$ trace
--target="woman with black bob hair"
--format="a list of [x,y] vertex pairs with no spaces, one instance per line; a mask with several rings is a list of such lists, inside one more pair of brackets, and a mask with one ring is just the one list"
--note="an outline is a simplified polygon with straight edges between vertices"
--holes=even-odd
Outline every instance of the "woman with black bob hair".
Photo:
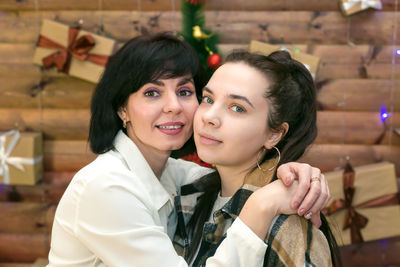
[[[161,78],[166,79],[181,77],[190,74],[193,78],[194,87],[199,101],[201,96],[201,90],[207,82],[207,78],[195,52],[188,44],[174,37],[169,32],[157,35],[140,36],[129,41],[110,59],[101,81],[98,85],[93,95],[91,109],[92,113],[90,127],[89,139],[91,148],[94,153],[99,154],[106,152],[113,148],[113,142],[117,132],[121,129],[125,130],[122,124],[123,122],[117,114],[118,109],[124,105],[130,95],[138,91],[143,85]],[[194,142],[191,151],[186,151],[189,153],[194,151]]]
[[[341,262],[337,244],[326,220],[322,215],[322,225],[319,229],[303,218],[297,215],[281,215],[295,213],[285,202],[291,192],[277,178],[275,170],[284,163],[298,160],[317,136],[317,109],[316,92],[312,76],[302,63],[292,59],[287,51],[278,51],[267,56],[245,51],[236,51],[227,56],[225,63],[215,72],[203,90],[203,99],[195,115],[194,122],[194,138],[199,158],[208,163],[215,164],[217,171],[206,175],[193,183],[182,187],[180,196],[176,196],[177,207],[182,207],[178,212],[178,227],[174,243],[176,248],[187,260],[191,266],[204,266],[207,258],[212,256],[225,237],[229,226],[238,218],[249,225],[258,225],[254,229],[268,246],[267,252],[259,254],[261,266],[340,266]],[[246,206],[251,203],[259,205],[268,216],[242,217],[249,214]],[[320,177],[311,177],[312,184],[320,184]]]
[[[163,33],[148,36],[139,36],[129,41],[109,60],[104,73],[94,92],[92,100],[89,140],[92,151],[99,155],[96,159],[76,173],[58,205],[52,229],[51,247],[49,255],[49,266],[187,266],[185,260],[176,253],[171,242],[177,223],[173,197],[180,194],[180,187],[212,171],[191,162],[170,158],[172,151],[180,151],[192,136],[193,116],[199,104],[196,93],[206,84],[197,55],[189,45],[170,34]],[[253,264],[259,250],[266,250],[266,245],[250,230],[253,225],[237,221],[218,250],[219,254],[211,258],[209,266],[226,258],[239,258],[237,266],[244,266],[244,262]],[[304,164],[290,163],[280,173],[281,179],[296,178],[307,185],[296,192],[301,204],[306,210],[322,208],[326,195],[320,194],[318,188],[308,186],[311,174],[320,176],[319,170]],[[255,204],[248,208],[253,213],[260,212]]]

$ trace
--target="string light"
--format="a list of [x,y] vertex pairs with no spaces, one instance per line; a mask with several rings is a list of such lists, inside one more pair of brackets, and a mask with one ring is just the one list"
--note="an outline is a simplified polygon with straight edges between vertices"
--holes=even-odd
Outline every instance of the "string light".
[[172,11],[171,16],[171,26],[174,33],[177,33],[176,22],[176,18],[175,14],[176,16],[175,4],[175,0],[171,0],[171,7]]
[[[400,55],[400,49],[394,49],[397,53],[392,53],[392,58],[391,62],[392,66],[391,71],[391,83],[389,109],[388,117],[390,117],[389,122],[388,132],[389,158],[393,160],[392,143],[393,133],[395,133],[395,131],[393,123],[393,116],[390,115],[395,112],[394,105],[394,94],[396,86],[396,82],[397,82],[395,74],[396,72],[396,55]],[[393,23],[392,30],[392,40],[391,44],[393,48],[397,47],[397,42],[398,20],[398,9],[399,1],[395,0],[394,11]]]
[[141,19],[142,21],[141,11],[142,11],[141,9],[142,5],[141,0],[138,0],[137,2],[138,18],[139,25],[138,26],[139,34],[142,34],[142,24]]
[[98,20],[98,32],[99,34],[103,34],[104,33],[103,16],[103,0],[98,0],[98,9],[99,13]]
[[[342,106],[342,157],[340,157],[339,161],[339,165],[336,169],[342,169],[349,160],[350,159],[350,155],[349,155],[345,146],[346,145],[347,117],[346,118],[347,106],[347,89],[345,85],[343,88],[343,100],[341,104]],[[347,55],[346,60],[347,75],[349,75],[350,71],[350,56],[349,56],[352,52],[352,47],[353,42],[351,40],[351,17],[346,17],[346,39],[347,43],[346,52]],[[345,160],[344,162],[342,161]]]
[[390,113],[387,113],[386,108],[386,107],[382,107],[381,110],[380,117],[382,122],[386,122],[384,121],[389,117]]

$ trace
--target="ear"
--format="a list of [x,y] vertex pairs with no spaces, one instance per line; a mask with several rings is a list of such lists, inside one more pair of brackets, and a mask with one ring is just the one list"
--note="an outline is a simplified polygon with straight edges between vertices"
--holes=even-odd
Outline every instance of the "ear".
[[124,118],[126,120],[128,120],[127,116],[126,107],[122,107],[122,105],[118,110],[118,115],[123,122]]
[[279,143],[284,136],[285,136],[288,131],[289,127],[289,124],[285,122],[277,129],[279,130],[272,130],[269,134],[265,143],[264,142],[264,147],[269,150],[270,149]]

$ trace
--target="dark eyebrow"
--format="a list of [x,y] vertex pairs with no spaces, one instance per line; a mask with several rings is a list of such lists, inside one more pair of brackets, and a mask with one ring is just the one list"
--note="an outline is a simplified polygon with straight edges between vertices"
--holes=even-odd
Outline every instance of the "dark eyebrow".
[[203,90],[206,91],[211,94],[214,94],[211,89],[207,88],[209,87],[204,87]]
[[250,106],[254,108],[253,104],[248,100],[249,99],[243,96],[232,94],[230,94],[229,97],[233,99],[237,99],[242,100],[248,103]]
[[183,78],[182,80],[178,82],[178,86],[180,86],[186,84],[186,83],[190,83],[194,84],[194,82],[193,78],[189,77],[191,78],[188,77],[187,78]]
[[[191,78],[184,78],[178,82],[177,86],[179,86],[183,85],[187,83],[191,83],[194,84],[193,78],[189,77]],[[160,86],[164,86],[165,84],[161,81],[157,80],[153,80],[148,83],[150,83]]]
[[[247,102],[253,109],[254,107],[254,106],[246,97],[234,94],[230,94],[229,96],[228,94],[228,97],[233,99],[237,99]],[[207,87],[203,87],[205,88],[202,90],[206,91],[211,94],[214,94],[212,90]]]
[[164,86],[164,83],[158,80],[153,80],[148,83],[150,83],[160,86]]

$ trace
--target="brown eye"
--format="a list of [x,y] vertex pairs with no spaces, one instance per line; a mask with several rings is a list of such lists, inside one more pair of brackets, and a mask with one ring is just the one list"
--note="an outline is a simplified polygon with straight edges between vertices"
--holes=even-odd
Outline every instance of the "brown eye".
[[178,96],[187,97],[192,95],[193,93],[193,91],[187,88],[183,88],[178,91]]
[[153,90],[151,89],[149,90],[148,90],[145,92],[144,93],[145,96],[148,97],[158,97],[160,94],[158,91],[153,89]]

